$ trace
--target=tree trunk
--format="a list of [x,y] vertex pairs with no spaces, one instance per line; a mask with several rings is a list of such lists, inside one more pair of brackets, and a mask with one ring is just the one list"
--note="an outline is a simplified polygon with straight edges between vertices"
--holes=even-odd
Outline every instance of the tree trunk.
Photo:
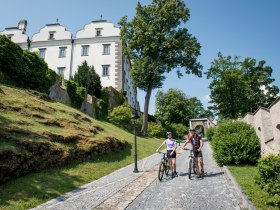
[[145,98],[144,110],[143,115],[143,122],[141,132],[144,136],[147,134],[148,124],[148,116],[149,104],[152,91],[152,86],[148,86],[148,87]]

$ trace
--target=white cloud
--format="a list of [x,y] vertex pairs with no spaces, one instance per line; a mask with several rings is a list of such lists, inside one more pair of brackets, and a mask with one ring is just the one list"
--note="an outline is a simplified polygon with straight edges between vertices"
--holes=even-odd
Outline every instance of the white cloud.
[[208,94],[204,96],[203,95],[202,100],[204,102],[209,102],[211,100],[210,95],[211,94]]

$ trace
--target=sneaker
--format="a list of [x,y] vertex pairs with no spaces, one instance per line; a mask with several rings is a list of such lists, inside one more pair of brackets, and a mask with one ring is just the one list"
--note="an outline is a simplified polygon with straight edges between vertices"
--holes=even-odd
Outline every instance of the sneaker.
[[201,178],[201,174],[198,173],[197,176],[197,178]]
[[174,173],[174,177],[178,177],[178,175],[176,171]]
[[204,170],[201,170],[201,176],[205,176]]

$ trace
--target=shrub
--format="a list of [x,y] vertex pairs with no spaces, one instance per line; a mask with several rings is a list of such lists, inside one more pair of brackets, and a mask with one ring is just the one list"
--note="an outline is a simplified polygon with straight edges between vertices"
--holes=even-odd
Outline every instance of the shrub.
[[34,52],[30,52],[27,50],[23,50],[16,44],[11,41],[4,35],[0,35],[0,81],[1,81],[7,84],[14,85],[20,87],[27,88],[35,90],[42,92],[46,92],[55,82],[56,78],[56,73],[49,69],[47,63]]
[[277,155],[270,155],[266,157],[261,158],[258,162],[258,168],[260,175],[261,176],[257,178],[257,183],[264,189],[272,196],[268,201],[268,204],[278,206],[280,206],[280,153]]
[[148,134],[149,136],[161,138],[165,136],[165,128],[160,124],[152,122],[148,122]]
[[260,142],[254,130],[251,126],[244,122],[237,121],[235,122],[230,121],[221,122],[216,129],[215,134],[212,139],[212,144],[214,153],[214,157],[215,157],[219,165],[234,164],[256,164],[260,156]]
[[207,129],[206,132],[206,136],[207,140],[211,141],[214,135],[215,131],[215,127],[211,127]]
[[119,126],[129,129],[131,125],[131,119],[133,112],[132,113],[132,109],[128,104],[124,104],[115,108],[110,112],[108,117],[110,122],[111,122]]
[[86,93],[86,89],[83,87],[79,87],[74,81],[70,80],[68,81],[66,81],[67,92],[69,96],[71,104],[71,106],[75,108],[80,109],[80,108],[82,104],[85,99]]

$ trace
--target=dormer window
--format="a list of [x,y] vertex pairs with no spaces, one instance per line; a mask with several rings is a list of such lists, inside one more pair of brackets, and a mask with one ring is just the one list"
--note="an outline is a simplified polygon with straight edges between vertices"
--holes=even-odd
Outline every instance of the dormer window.
[[49,32],[49,40],[51,40],[55,39],[54,36],[55,32]]
[[96,36],[102,36],[101,31],[103,30],[101,28],[97,28],[96,31]]

